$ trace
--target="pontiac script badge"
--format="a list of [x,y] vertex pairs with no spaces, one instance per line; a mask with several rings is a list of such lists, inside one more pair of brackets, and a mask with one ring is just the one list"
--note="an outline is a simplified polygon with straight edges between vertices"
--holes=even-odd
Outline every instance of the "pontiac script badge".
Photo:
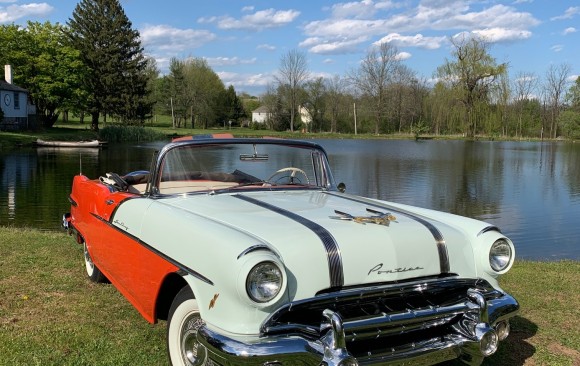
[[370,223],[387,226],[389,226],[390,222],[396,220],[396,217],[389,213],[385,213],[367,208],[367,212],[374,214],[373,216],[354,216],[350,214],[336,210],[335,209],[335,213],[339,216],[330,216],[330,218],[334,219],[350,221],[363,224]]
[[414,267],[403,267],[392,269],[382,270],[383,264],[381,263],[375,266],[369,270],[368,275],[372,274],[370,273],[375,273],[380,275],[383,274],[389,274],[406,272],[420,270],[425,268],[423,268],[418,266]]

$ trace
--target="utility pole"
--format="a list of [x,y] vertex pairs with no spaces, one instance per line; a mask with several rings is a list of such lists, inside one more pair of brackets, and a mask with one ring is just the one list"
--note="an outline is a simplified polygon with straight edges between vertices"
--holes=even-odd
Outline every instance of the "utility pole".
[[174,99],[170,98],[171,108],[172,120],[172,124],[174,130],[175,128],[175,119],[174,115],[173,100]]
[[356,103],[353,103],[354,109],[354,125],[355,135],[357,135],[357,122],[356,107]]

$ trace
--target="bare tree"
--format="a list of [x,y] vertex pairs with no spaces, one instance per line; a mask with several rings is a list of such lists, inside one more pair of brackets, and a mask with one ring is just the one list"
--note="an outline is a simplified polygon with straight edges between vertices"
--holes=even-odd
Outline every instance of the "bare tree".
[[335,75],[332,79],[327,79],[326,83],[327,97],[327,109],[330,115],[331,126],[330,127],[330,132],[334,133],[337,132],[337,122],[339,114],[341,109],[342,97],[344,93],[345,87],[345,80],[340,77],[339,75]]
[[389,43],[381,43],[378,47],[374,47],[368,51],[367,55],[362,61],[360,67],[349,74],[349,80],[359,92],[371,99],[373,106],[373,112],[375,119],[375,134],[379,134],[379,127],[386,113],[387,95],[387,90],[392,81],[393,73],[400,63],[398,55],[398,49],[393,45]]
[[568,64],[561,64],[559,65],[551,65],[546,73],[546,78],[544,86],[544,89],[546,93],[547,100],[550,110],[550,135],[553,139],[557,137],[557,121],[561,106],[562,106],[565,93],[565,89],[566,83],[571,71],[571,66]]
[[288,98],[290,113],[290,128],[293,133],[294,130],[294,121],[299,102],[299,91],[302,85],[308,77],[309,73],[307,67],[307,61],[305,53],[294,49],[281,57],[279,70],[276,79],[281,86],[285,86],[289,93]]
[[514,100],[517,108],[518,118],[518,124],[516,128],[516,136],[522,137],[522,120],[523,110],[526,102],[532,98],[532,94],[535,89],[537,85],[537,77],[534,73],[528,72],[519,72],[513,82],[513,88],[515,97]]
[[392,104],[391,102],[393,119],[398,124],[398,133],[401,133],[404,121],[407,120],[411,100],[412,91],[411,86],[414,80],[416,81],[416,75],[414,71],[405,65],[401,64],[394,69],[392,80],[392,84],[390,89]]

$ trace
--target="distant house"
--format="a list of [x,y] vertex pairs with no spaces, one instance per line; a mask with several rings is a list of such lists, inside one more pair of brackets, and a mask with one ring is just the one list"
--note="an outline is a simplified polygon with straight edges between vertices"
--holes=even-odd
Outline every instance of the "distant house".
[[264,123],[268,122],[272,115],[269,110],[266,106],[260,106],[260,107],[252,111],[252,122],[255,123]]
[[35,107],[29,103],[29,92],[25,89],[12,84],[12,71],[10,65],[5,65],[5,75],[4,79],[0,79],[0,107],[4,113],[4,117],[0,122],[0,130],[21,130],[31,128],[30,123],[30,115],[35,115],[36,111]]

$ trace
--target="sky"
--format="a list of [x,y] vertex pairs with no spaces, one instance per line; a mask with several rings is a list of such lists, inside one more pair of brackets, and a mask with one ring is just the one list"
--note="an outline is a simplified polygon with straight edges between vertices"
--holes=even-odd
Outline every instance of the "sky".
[[[541,81],[551,65],[569,64],[571,71],[569,81],[573,82],[580,73],[580,1],[560,0],[370,0],[354,1],[294,0],[290,1],[234,0],[120,0],[127,16],[138,31],[146,54],[156,59],[158,68],[166,75],[171,57],[182,59],[190,57],[204,58],[227,86],[232,84],[237,91],[260,96],[272,82],[280,67],[280,59],[291,50],[305,52],[311,77],[344,76],[356,69],[371,47],[382,42],[392,42],[399,51],[399,59],[420,77],[433,83],[435,70],[452,56],[450,38],[467,32],[483,36],[490,42],[490,53],[498,63],[508,63],[511,79],[522,73],[532,73]],[[0,0],[0,24],[26,25],[27,20],[66,24],[78,2],[74,0],[51,0],[35,2],[24,0]]]

